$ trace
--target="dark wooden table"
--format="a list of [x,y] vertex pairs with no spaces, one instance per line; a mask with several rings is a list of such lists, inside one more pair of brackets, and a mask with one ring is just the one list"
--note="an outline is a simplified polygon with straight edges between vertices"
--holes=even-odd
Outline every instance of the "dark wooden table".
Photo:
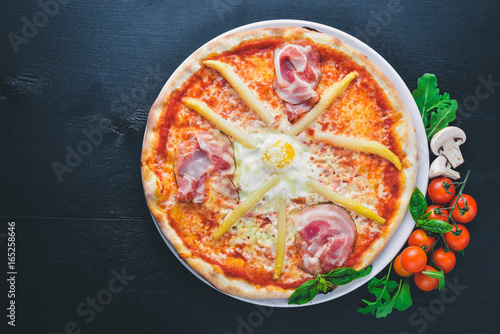
[[[498,1],[292,1],[245,1],[241,0],[183,1],[136,0],[108,1],[3,1],[0,11],[0,233],[2,268],[2,327],[21,333],[354,333],[484,333],[497,332],[500,289],[498,251],[499,229],[495,191],[500,187],[499,177],[500,33],[500,6]],[[479,214],[469,228],[473,239],[451,274],[448,294],[438,292],[423,293],[412,287],[414,305],[404,313],[395,311],[384,320],[356,312],[363,298],[371,298],[365,286],[335,301],[308,307],[289,309],[260,308],[226,296],[205,285],[183,267],[164,243],[152,221],[143,196],[140,172],[140,149],[149,108],[169,76],[188,55],[211,38],[238,26],[258,21],[284,18],[300,19],[326,24],[356,36],[377,51],[397,70],[411,91],[416,88],[417,79],[426,72],[437,74],[439,86],[460,103],[456,124],[469,136],[462,150],[466,161],[458,170],[463,174],[472,172],[466,191],[479,202]],[[16,265],[15,298],[8,297],[7,236],[9,222],[15,222]],[[7,326],[9,301],[15,300],[16,328]]]

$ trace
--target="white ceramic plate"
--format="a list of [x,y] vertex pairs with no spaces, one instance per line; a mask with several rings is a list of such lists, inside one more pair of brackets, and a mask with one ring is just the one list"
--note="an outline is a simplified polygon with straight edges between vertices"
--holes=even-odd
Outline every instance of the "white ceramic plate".
[[[418,171],[416,185],[425,193],[428,182],[429,160],[427,141],[424,127],[417,107],[409,90],[401,78],[387,61],[367,45],[349,34],[325,25],[307,21],[297,20],[272,20],[263,21],[239,27],[214,38],[216,39],[229,34],[241,31],[269,27],[283,27],[287,26],[308,27],[337,38],[341,40],[359,52],[367,56],[394,84],[403,100],[405,105],[411,116],[417,134],[418,150]],[[304,305],[288,305],[288,299],[250,299],[227,295],[242,301],[258,305],[274,307],[295,307],[313,305],[336,299],[354,290],[363,285],[385,268],[398,253],[408,238],[414,227],[414,222],[411,215],[407,213],[398,229],[384,249],[372,264],[373,268],[369,276],[355,281],[347,285],[339,287],[330,293],[318,295],[312,302]],[[164,236],[155,222],[160,234],[172,252],[186,268],[206,284],[215,289],[212,285],[196,272],[182,259]]]

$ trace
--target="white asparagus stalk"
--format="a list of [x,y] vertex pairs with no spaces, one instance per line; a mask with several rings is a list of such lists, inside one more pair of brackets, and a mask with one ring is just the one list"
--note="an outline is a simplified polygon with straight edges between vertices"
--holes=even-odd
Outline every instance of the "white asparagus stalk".
[[267,125],[271,125],[274,121],[274,116],[255,95],[250,89],[243,81],[234,71],[230,66],[222,62],[218,61],[211,60],[207,60],[202,63],[210,68],[217,70],[230,84],[237,93],[247,104],[250,108],[256,112],[259,116]]
[[273,187],[276,185],[279,180],[279,176],[276,174],[272,174],[265,179],[262,183],[247,199],[242,202],[227,216],[219,227],[212,236],[213,239],[218,239],[241,218],[259,201],[260,201],[265,194]]
[[374,212],[355,201],[349,198],[343,196],[329,189],[325,186],[319,182],[310,177],[309,176],[305,184],[320,195],[328,199],[337,204],[339,204],[351,210],[380,224],[384,224],[386,220]]
[[401,170],[401,163],[399,159],[393,152],[388,149],[383,145],[377,142],[373,141],[369,141],[351,138],[332,134],[320,131],[315,131],[313,138],[315,140],[322,141],[332,145],[362,152],[375,154],[380,156],[384,158],[393,163],[395,167],[399,170]]
[[184,98],[182,101],[186,106],[195,111],[218,127],[224,133],[231,136],[242,145],[251,150],[257,147],[258,142],[248,134],[239,128],[229,121],[223,118],[204,103],[198,100],[191,98]]
[[279,198],[278,203],[278,229],[276,245],[276,259],[274,275],[274,279],[278,278],[282,271],[284,261],[286,246],[286,221],[287,217],[286,213],[287,205],[287,199],[286,194]]
[[293,135],[298,135],[323,113],[330,105],[336,97],[337,97],[344,91],[351,81],[357,77],[358,73],[355,71],[346,75],[341,81],[336,83],[325,92],[324,92],[319,101],[311,110],[290,127],[290,133]]

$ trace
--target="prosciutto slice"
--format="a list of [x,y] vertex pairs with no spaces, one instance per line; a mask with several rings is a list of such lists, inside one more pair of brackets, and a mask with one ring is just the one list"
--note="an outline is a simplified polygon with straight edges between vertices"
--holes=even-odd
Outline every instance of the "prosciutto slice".
[[276,79],[274,85],[274,89],[278,96],[285,101],[285,110],[290,121],[296,118],[300,115],[310,110],[319,100],[319,95],[314,89],[319,82],[321,75],[320,55],[316,49],[310,45],[283,44],[276,49],[274,55],[274,63],[276,74]]
[[178,152],[176,167],[176,176],[178,188],[178,197],[181,201],[197,203],[203,203],[205,192],[205,182],[207,174],[214,174],[225,175],[234,173],[235,167],[234,159],[232,151],[232,147],[227,137],[216,136],[209,134],[200,134],[188,141],[184,141],[178,148]]
[[203,135],[198,136],[197,139],[200,149],[204,152],[206,156],[210,161],[212,165],[211,173],[233,174],[235,170],[234,158],[230,144],[223,142],[219,139],[218,141],[214,136],[202,134]]
[[290,121],[294,120],[302,114],[308,112],[319,100],[319,95],[316,96],[302,103],[294,105],[295,104],[286,103],[285,101],[285,112],[289,120]]
[[296,243],[298,251],[301,255],[301,259],[299,265],[302,269],[312,274],[328,272],[341,266],[348,258],[352,252],[356,241],[357,235],[356,228],[354,222],[346,210],[338,206],[331,204],[322,204],[309,207],[301,211],[292,218],[299,234]]

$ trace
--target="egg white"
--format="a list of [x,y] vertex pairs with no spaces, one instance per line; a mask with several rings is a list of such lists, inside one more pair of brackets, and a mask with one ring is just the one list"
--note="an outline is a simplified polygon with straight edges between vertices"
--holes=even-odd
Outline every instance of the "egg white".
[[267,203],[271,206],[275,206],[276,200],[285,193],[288,198],[299,197],[308,197],[311,192],[310,188],[306,186],[306,179],[310,175],[316,178],[319,174],[311,158],[312,154],[308,146],[301,143],[297,137],[281,133],[271,129],[262,129],[257,133],[253,133],[252,137],[256,139],[260,145],[255,149],[251,150],[234,141],[234,150],[236,162],[235,183],[239,190],[240,200],[244,200],[261,185],[266,177],[275,172],[264,164],[262,158],[267,149],[275,144],[280,140],[291,144],[295,152],[294,160],[285,168],[279,171],[280,179],[277,185],[270,189],[266,194],[261,202]]

